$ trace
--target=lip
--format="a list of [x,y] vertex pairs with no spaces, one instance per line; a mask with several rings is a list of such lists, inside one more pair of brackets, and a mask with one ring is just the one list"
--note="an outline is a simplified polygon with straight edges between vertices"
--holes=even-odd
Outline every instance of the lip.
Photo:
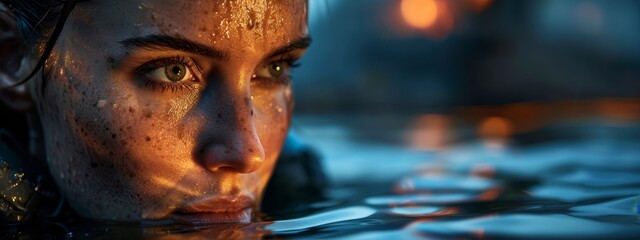
[[204,200],[188,204],[187,206],[178,209],[171,214],[171,219],[177,222],[187,224],[204,224],[227,223],[248,223],[251,219],[253,201],[250,197],[242,195],[230,197],[218,197]]

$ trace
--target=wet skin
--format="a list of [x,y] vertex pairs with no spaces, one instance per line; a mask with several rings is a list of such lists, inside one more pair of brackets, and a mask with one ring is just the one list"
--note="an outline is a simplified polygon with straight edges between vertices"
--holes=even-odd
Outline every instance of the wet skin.
[[42,122],[47,161],[55,181],[70,204],[79,214],[94,219],[114,221],[130,221],[170,219],[182,222],[246,222],[259,203],[263,189],[268,181],[288,129],[293,103],[288,73],[292,62],[301,57],[308,42],[306,1],[250,1],[173,1],[94,0],[79,3],[70,16],[45,67],[45,80],[38,79],[29,86]]

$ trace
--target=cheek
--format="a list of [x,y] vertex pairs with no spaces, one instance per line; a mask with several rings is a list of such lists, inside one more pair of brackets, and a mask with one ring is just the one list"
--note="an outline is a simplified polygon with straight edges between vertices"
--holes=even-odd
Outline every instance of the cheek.
[[286,136],[290,121],[292,108],[292,101],[290,92],[288,88],[281,90],[254,94],[252,98],[254,109],[254,126],[260,137],[261,142],[264,148],[268,159],[274,159],[278,154]]
[[135,199],[134,195],[125,189],[118,198],[113,198],[112,194],[107,194],[113,189],[123,189],[127,184],[125,175],[130,173],[118,170],[117,156],[123,155],[119,147],[113,147],[124,143],[116,140],[117,130],[112,123],[110,111],[114,106],[113,95],[105,86],[110,80],[105,78],[98,78],[93,76],[107,76],[102,69],[96,66],[79,66],[72,59],[81,59],[68,54],[63,55],[52,55],[48,64],[46,78],[43,83],[43,91],[38,100],[38,107],[43,127],[47,160],[52,174],[57,184],[69,199],[73,207],[80,212],[91,214],[102,209],[108,209],[111,204],[127,205],[128,199]]

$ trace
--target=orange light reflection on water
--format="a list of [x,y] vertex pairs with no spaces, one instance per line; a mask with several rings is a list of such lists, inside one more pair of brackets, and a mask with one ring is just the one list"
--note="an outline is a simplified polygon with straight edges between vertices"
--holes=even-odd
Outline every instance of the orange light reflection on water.
[[434,151],[443,150],[448,146],[450,141],[451,123],[447,116],[436,114],[426,114],[417,117],[413,122],[408,137],[408,141],[411,148],[417,150]]
[[510,120],[506,118],[494,116],[486,118],[482,120],[478,127],[478,135],[482,140],[487,147],[492,148],[501,148],[505,147],[507,143],[509,138],[512,134],[512,124]]

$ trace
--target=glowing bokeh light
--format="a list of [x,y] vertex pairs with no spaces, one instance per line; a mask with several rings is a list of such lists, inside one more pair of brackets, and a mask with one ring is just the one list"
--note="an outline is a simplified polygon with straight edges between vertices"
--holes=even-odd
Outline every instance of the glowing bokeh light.
[[508,140],[512,133],[512,122],[508,119],[501,117],[494,116],[486,118],[481,122],[478,131],[479,135],[484,143],[488,148],[495,149],[503,149],[506,145]]
[[480,12],[484,10],[488,7],[493,3],[493,0],[468,0],[467,2],[469,3],[472,9],[478,12]]
[[484,119],[481,123],[479,127],[479,135],[483,138],[496,138],[500,139],[507,138],[511,135],[512,125],[511,121],[505,118],[501,117],[489,117]]
[[450,132],[451,122],[447,116],[435,114],[426,114],[418,117],[414,122],[408,137],[409,143],[412,148],[417,150],[436,151],[445,149],[450,141]]
[[428,28],[434,24],[437,18],[438,14],[437,4],[436,4],[435,0],[402,0],[400,8],[402,16],[405,21],[409,26],[421,29],[425,29]]

